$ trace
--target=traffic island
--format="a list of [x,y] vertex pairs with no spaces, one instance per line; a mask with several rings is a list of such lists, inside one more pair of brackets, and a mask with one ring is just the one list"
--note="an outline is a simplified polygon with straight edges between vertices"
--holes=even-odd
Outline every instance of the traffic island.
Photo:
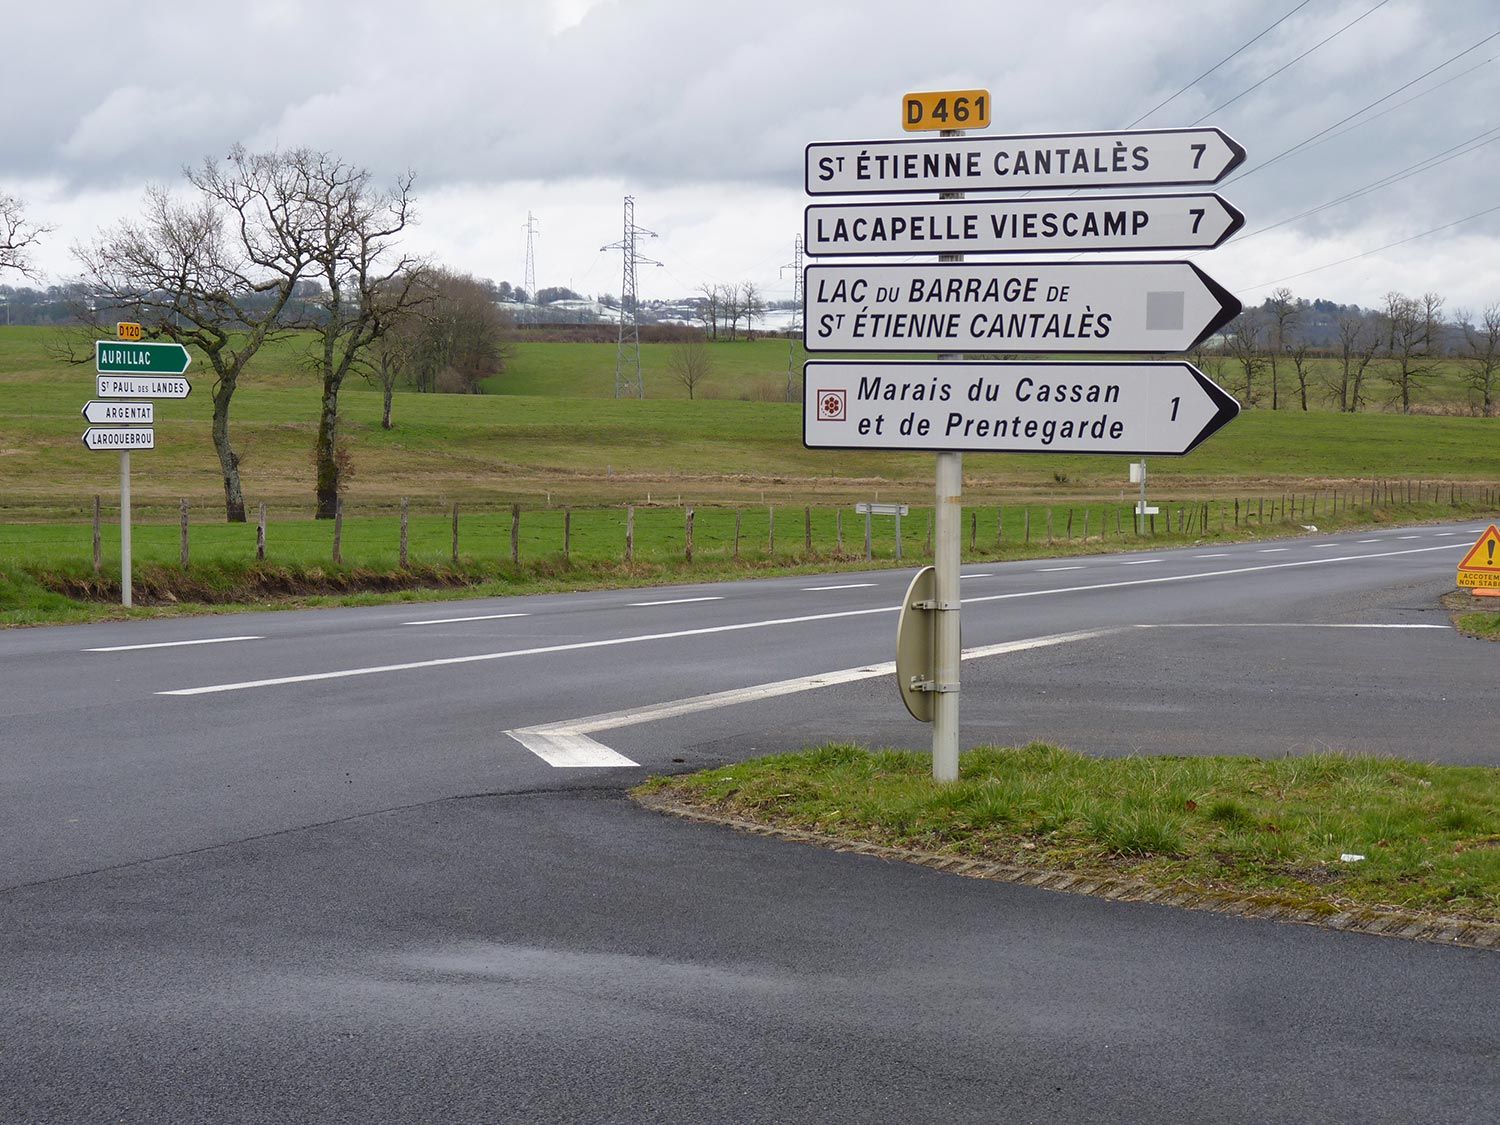
[[1016,749],[979,749],[963,754],[957,783],[934,784],[926,754],[837,744],[698,773],[650,780],[632,793],[645,808],[763,835],[928,866],[951,873],[1128,901],[1142,901],[1420,940],[1500,950],[1500,769],[1442,766],[1381,758],[1324,754],[1282,759],[1145,757],[1098,759],[1040,743]]

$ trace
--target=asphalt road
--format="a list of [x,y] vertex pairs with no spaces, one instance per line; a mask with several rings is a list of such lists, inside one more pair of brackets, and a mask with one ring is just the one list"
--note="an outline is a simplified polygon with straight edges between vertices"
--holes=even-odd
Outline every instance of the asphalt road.
[[[857,671],[887,659],[906,571],[705,586],[13,631],[0,635],[0,996],[0,1120],[1275,1120],[1494,1120],[1500,959],[1484,954],[998,886],[670,821],[631,807],[621,793],[647,772],[691,768],[836,737],[921,747],[929,734],[902,711],[889,675]],[[1453,634],[1436,602],[1479,523],[1242,546],[965,568],[964,645],[1014,647],[964,664],[965,741],[1053,739],[1089,752],[1292,753],[1323,747],[1498,765],[1494,699],[1500,649]],[[568,754],[635,765],[557,768]]]

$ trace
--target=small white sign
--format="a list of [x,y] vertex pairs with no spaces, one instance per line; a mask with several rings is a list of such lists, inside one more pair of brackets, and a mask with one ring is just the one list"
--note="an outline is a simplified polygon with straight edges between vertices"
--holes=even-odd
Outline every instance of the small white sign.
[[1185,454],[1238,415],[1238,402],[1187,362],[1068,362],[1050,363],[828,360],[804,364],[804,443],[808,448],[1165,455]]
[[816,264],[806,268],[804,340],[807,351],[1101,353],[1186,351],[1234,318],[1242,307],[1235,297],[1189,262],[1053,263]]
[[180,376],[144,376],[98,375],[96,393],[99,398],[150,398],[183,399],[189,396],[192,388],[188,380]]
[[88,422],[96,424],[127,424],[131,423],[149,425],[154,424],[154,402],[119,402],[90,400],[82,409],[83,416]]
[[807,194],[818,195],[1182,185],[1213,185],[1245,160],[1245,150],[1216,127],[1156,130],[815,143],[805,146],[805,181]]
[[95,428],[91,427],[81,436],[85,445],[89,450],[118,451],[149,450],[154,448],[154,430],[146,427],[125,427]]

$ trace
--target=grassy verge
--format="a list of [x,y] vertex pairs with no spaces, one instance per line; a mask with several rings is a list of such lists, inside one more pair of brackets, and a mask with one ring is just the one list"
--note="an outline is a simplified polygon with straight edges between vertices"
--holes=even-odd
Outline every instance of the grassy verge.
[[941,787],[931,781],[929,755],[834,745],[680,777],[652,779],[641,791],[668,794],[695,807],[837,837],[1095,876],[1130,876],[1164,888],[1230,890],[1271,902],[1336,911],[1352,905],[1389,907],[1500,922],[1500,770],[1326,754],[1286,759],[1137,757],[1099,760],[1041,743],[1018,749],[979,749],[963,755],[959,782]]

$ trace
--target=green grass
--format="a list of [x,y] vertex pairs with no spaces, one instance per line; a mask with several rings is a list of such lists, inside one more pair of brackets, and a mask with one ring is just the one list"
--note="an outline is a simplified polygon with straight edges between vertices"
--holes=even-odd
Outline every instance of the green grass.
[[[1094,875],[1126,875],[1160,886],[1228,889],[1287,904],[1392,906],[1500,922],[1500,770],[1326,754],[1284,759],[1149,757],[1098,759],[1039,743],[1016,749],[978,749],[962,755],[960,781],[941,786],[930,779],[931,758],[925,754],[837,744],[680,777],[652,779],[641,791],[669,794],[694,806],[839,837]],[[1362,862],[1342,862],[1342,854],[1364,855]]]
[[[505,372],[483,382],[488,394],[582,398],[613,398],[617,350],[616,343],[527,342],[516,345]],[[696,399],[724,399],[784,403],[789,357],[799,378],[806,355],[800,343],[780,338],[714,342],[708,345],[709,373],[693,391]],[[671,374],[670,357],[676,345],[665,343],[642,343],[641,348],[642,381],[649,399],[687,399],[687,389]]]

